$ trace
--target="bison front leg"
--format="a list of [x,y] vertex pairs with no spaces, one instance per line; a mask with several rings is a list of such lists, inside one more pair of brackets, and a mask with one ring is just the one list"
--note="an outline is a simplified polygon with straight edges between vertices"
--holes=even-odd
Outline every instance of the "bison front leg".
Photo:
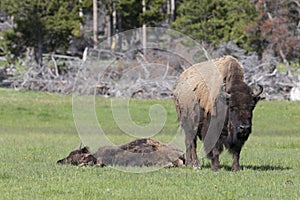
[[[207,155],[208,158],[211,159],[211,167],[212,171],[218,171],[221,167],[220,168],[219,155],[222,153],[223,149],[223,139],[221,136],[217,142],[214,147]],[[204,142],[204,148],[206,144]]]
[[240,158],[240,154],[242,147],[242,146],[244,143],[244,141],[239,140],[239,141],[235,143],[235,145],[230,148],[229,147],[229,152],[232,153],[233,157],[233,163],[231,169],[233,171],[239,171],[240,169],[240,164],[239,162]]
[[211,160],[211,170],[214,171],[218,171],[220,169],[219,156],[219,150],[218,152],[216,146],[208,155],[207,153],[207,157]]
[[240,156],[240,152],[234,152],[233,155],[233,162],[231,170],[234,171],[239,171],[240,169],[240,165],[239,160]]
[[212,157],[211,164],[211,170],[214,171],[218,171],[220,169],[219,156],[218,154],[217,157],[216,155],[213,159]]

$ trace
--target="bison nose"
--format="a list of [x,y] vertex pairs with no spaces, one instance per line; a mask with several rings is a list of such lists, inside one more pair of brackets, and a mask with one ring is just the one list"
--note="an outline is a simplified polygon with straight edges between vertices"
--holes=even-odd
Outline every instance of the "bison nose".
[[240,125],[239,128],[240,132],[250,133],[251,131],[251,126],[249,125]]
[[58,159],[57,164],[64,164],[64,161],[66,160],[62,159],[60,160],[59,161]]

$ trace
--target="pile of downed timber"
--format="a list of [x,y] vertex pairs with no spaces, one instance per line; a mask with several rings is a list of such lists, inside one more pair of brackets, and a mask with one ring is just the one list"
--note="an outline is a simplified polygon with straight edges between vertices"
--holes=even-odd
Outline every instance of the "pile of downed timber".
[[265,64],[263,63],[254,68],[245,68],[246,73],[246,78],[250,85],[251,84],[259,84],[263,86],[264,87],[264,91],[262,95],[266,100],[289,100],[290,98],[290,93],[292,89],[292,88],[296,87],[298,81],[299,82],[300,81],[297,76],[288,76],[287,74],[279,73],[277,69],[275,67],[273,71],[269,72],[267,68],[269,67]]
[[236,44],[231,42],[220,45],[218,50],[211,53],[215,57],[219,57],[223,55],[231,55],[237,58],[241,62],[244,67],[245,77],[246,80],[250,85],[259,84],[263,86],[264,90],[263,94],[261,96],[268,100],[290,100],[290,94],[292,89],[300,86],[296,86],[300,83],[300,77],[295,75],[289,76],[288,73],[279,72],[279,71],[276,67],[279,63],[275,57],[270,55],[264,55],[262,59],[259,59],[259,56],[254,52],[247,53],[245,50],[239,48]]
[[[19,89],[34,90],[67,94],[76,93],[80,94],[99,95],[107,97],[143,98],[148,99],[159,99],[172,98],[172,93],[174,82],[182,71],[192,65],[188,61],[167,51],[156,49],[148,50],[146,55],[139,51],[134,54],[129,56],[125,54],[107,52],[90,49],[86,54],[84,59],[80,59],[75,57],[56,55],[44,55],[44,67],[31,66],[16,76],[6,75],[14,69],[7,67],[0,70],[0,86],[5,87],[13,87]],[[216,58],[225,55],[232,55],[238,59],[244,67],[246,80],[250,85],[259,84],[264,87],[264,91],[262,95],[266,100],[285,100],[290,99],[290,93],[292,89],[296,87],[300,80],[298,76],[289,76],[285,73],[281,73],[275,68],[278,64],[275,57],[270,56],[266,56],[261,60],[256,53],[248,53],[230,42],[220,46],[217,51],[208,51],[212,58]]]
[[[32,64],[21,72],[14,72],[16,75],[13,76],[6,73],[12,71],[16,71],[15,66],[3,68],[2,73],[6,75],[6,79],[3,79],[0,86],[5,87],[13,87],[16,89],[21,89],[39,91],[58,93],[68,94],[72,93],[74,83],[76,79],[76,74],[82,62],[82,60],[76,57],[73,57],[61,55],[44,55],[44,64],[42,67],[38,67],[36,64]],[[0,72],[1,75],[1,69]]]
[[171,53],[159,50],[148,51],[147,57],[141,53],[137,53],[134,60],[125,59],[121,60],[119,59],[117,63],[113,63],[106,68],[99,79],[100,83],[97,88],[98,92],[97,93],[101,95],[131,98],[158,99],[170,98],[172,95],[173,86],[180,73],[186,68],[190,66],[188,62],[181,58],[172,56]]

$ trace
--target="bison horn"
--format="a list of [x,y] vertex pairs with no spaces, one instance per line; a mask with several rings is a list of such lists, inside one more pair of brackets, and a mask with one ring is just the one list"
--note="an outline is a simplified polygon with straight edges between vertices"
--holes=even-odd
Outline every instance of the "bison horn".
[[[253,97],[258,97],[263,91],[263,87],[261,85],[257,84],[257,85],[259,88],[259,90],[257,92],[253,93]],[[254,88],[253,86],[252,91]]]
[[220,94],[221,96],[227,98],[225,99],[229,99],[231,96],[231,94],[227,93],[225,89],[225,84],[222,84],[221,88],[220,89]]
[[81,150],[82,145],[82,141],[78,147],[78,150]]

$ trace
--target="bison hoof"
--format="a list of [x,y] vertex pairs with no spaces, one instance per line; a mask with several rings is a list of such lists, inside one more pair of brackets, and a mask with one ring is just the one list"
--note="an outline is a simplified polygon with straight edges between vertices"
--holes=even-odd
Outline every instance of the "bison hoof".
[[199,170],[202,169],[200,163],[199,162],[195,162],[193,165],[193,169],[195,170]]
[[220,170],[220,167],[213,167],[210,169],[214,172],[216,172]]
[[184,166],[184,161],[180,159],[178,159],[172,162],[172,164],[176,167],[180,167]]
[[235,172],[240,171],[240,166],[232,166],[231,171]]
[[201,170],[203,168],[200,166],[193,166],[193,170]]

